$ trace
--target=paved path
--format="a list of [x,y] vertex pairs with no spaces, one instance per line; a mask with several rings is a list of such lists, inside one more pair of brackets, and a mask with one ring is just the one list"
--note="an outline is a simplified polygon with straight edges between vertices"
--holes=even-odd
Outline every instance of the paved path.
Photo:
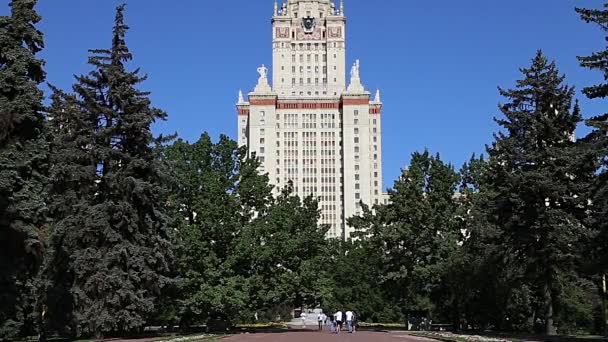
[[256,334],[244,334],[227,338],[220,341],[225,342],[400,342],[428,342],[434,340],[400,334],[393,334],[377,332],[357,332],[353,334],[346,333],[334,334],[314,332],[284,332],[286,333]]

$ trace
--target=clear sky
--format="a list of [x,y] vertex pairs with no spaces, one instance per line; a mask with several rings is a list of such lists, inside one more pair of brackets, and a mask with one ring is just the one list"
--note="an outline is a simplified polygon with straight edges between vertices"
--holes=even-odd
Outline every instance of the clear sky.
[[[483,153],[497,127],[493,121],[500,99],[496,86],[511,87],[520,76],[517,68],[528,65],[536,50],[541,47],[549,57],[557,60],[559,68],[578,89],[600,80],[600,74],[581,69],[574,57],[602,49],[605,45],[603,34],[597,27],[580,21],[574,10],[575,6],[599,8],[604,1],[600,0],[434,0],[345,0],[345,12],[347,16],[347,63],[360,59],[362,81],[369,90],[381,89],[383,102],[384,184],[390,187],[408,161],[412,152],[427,147],[458,167],[474,153]],[[251,91],[257,79],[256,68],[262,64],[271,65],[271,30],[272,0],[127,0],[126,21],[132,27],[126,39],[135,57],[134,64],[150,75],[143,89],[151,91],[154,105],[169,112],[169,120],[154,127],[158,133],[178,132],[181,137],[193,141],[205,130],[216,138],[222,132],[236,139],[237,123],[235,109],[238,90]],[[46,48],[41,55],[47,62],[48,81],[68,90],[73,81],[72,75],[88,72],[87,49],[109,47],[115,6],[124,1],[106,0],[40,0],[37,8],[43,17],[40,27],[45,32]],[[606,110],[605,102],[587,101],[579,92],[584,114],[588,116]],[[8,13],[8,0],[1,0],[0,14]]]

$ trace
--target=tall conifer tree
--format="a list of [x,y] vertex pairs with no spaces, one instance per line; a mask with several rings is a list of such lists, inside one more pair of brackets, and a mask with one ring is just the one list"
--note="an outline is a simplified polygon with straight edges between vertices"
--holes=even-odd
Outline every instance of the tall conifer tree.
[[574,139],[574,133],[578,123],[582,120],[577,106],[573,106],[574,88],[563,84],[565,77],[560,75],[554,62],[550,62],[539,50],[530,67],[521,69],[524,78],[518,81],[514,89],[498,89],[507,102],[499,107],[504,117],[496,120],[503,130],[495,135],[495,141],[489,149],[491,182],[496,195],[491,201],[493,222],[500,230],[500,240],[507,262],[522,268],[523,272],[519,276],[521,286],[530,286],[540,299],[541,307],[537,308],[545,322],[545,334],[555,334],[555,311],[561,303],[559,297],[565,283],[572,282],[576,275],[575,268],[582,241],[587,237],[588,231],[582,222],[587,208],[586,185],[594,174],[585,159],[585,154],[579,154]]
[[[52,115],[57,122],[53,127],[54,154],[65,157],[64,165],[53,169],[53,194],[57,195],[52,207],[58,217],[52,247],[52,259],[45,268],[47,283],[47,297],[50,307],[62,302],[71,305],[71,317],[65,317],[72,329],[72,334],[100,336],[139,331],[156,309],[156,304],[164,287],[172,283],[169,276],[173,257],[169,239],[165,197],[166,169],[158,157],[155,145],[164,141],[162,137],[154,138],[150,126],[157,120],[165,119],[166,115],[163,111],[152,107],[147,92],[139,91],[138,86],[146,78],[139,75],[139,69],[128,71],[126,65],[132,58],[124,39],[128,27],[124,23],[124,5],[117,8],[111,49],[93,50],[88,62],[95,68],[86,76],[79,76],[74,87],[76,96],[55,94]],[[49,286],[58,280],[66,284],[70,299],[54,296],[66,290]]]
[[[608,336],[608,293],[606,287],[606,279],[608,275],[608,219],[608,164],[608,112],[599,114],[587,122],[594,130],[584,139],[596,150],[601,172],[592,191],[594,207],[592,221],[592,225],[599,235],[599,238],[595,240],[598,248],[595,258],[603,279],[604,313],[604,332]],[[603,74],[604,82],[599,84],[584,88],[583,92],[588,98],[606,101],[608,97],[608,44],[602,50],[585,57],[578,57],[582,66],[591,70],[597,70]],[[604,40],[608,43],[608,2],[606,2],[603,9],[593,9],[577,8],[576,10],[584,21],[597,24],[606,36]]]
[[44,136],[43,93],[37,86],[46,79],[43,69],[44,62],[35,56],[44,48],[42,33],[34,27],[41,19],[34,9],[36,0],[14,0],[10,3],[11,11],[10,16],[0,16],[0,337],[32,332],[32,323],[27,320],[33,310],[33,280],[38,270],[43,254],[45,218],[43,194],[47,154]]

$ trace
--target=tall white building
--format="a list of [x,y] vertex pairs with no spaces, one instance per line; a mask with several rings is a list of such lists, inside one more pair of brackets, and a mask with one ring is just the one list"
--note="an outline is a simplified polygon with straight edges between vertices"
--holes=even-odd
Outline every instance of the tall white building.
[[348,85],[346,81],[346,20],[343,2],[337,7],[331,0],[289,0],[281,6],[275,3],[272,20],[273,50],[272,85],[268,82],[268,69],[264,66],[258,68],[259,78],[256,86],[246,99],[240,92],[237,106],[238,118],[238,141],[240,146],[247,146],[250,156],[257,156],[262,162],[261,172],[267,173],[277,192],[291,181],[295,191],[301,198],[313,194],[318,200],[322,215],[320,223],[331,226],[329,237],[348,238],[352,232],[345,220],[362,212],[360,204],[374,205],[385,200],[382,191],[382,149],[381,120],[382,104],[378,90],[373,99],[361,82],[359,60],[351,66]]

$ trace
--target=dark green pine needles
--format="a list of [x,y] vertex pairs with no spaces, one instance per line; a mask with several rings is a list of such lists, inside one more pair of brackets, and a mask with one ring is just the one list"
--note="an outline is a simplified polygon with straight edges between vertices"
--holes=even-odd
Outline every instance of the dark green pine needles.
[[[592,191],[594,205],[593,210],[592,226],[598,233],[600,238],[595,240],[598,244],[598,253],[595,258],[598,262],[599,270],[608,274],[608,174],[608,112],[598,114],[587,122],[594,129],[585,139],[589,147],[594,150],[602,171],[597,179]],[[605,82],[584,88],[583,92],[588,98],[601,100],[605,102],[608,97],[608,43],[607,42],[603,50],[586,57],[578,57],[582,66],[591,70],[596,70],[602,73]],[[608,3],[605,3],[603,10],[577,8],[576,10],[584,21],[597,24],[606,36],[604,40],[608,42]]]
[[553,322],[564,281],[570,282],[575,276],[575,267],[589,232],[583,224],[588,201],[585,187],[593,176],[593,169],[587,155],[576,148],[574,133],[577,125],[582,119],[577,106],[573,106],[574,88],[563,84],[564,76],[560,75],[555,63],[549,61],[539,50],[530,67],[521,69],[523,76],[514,89],[498,89],[507,102],[499,107],[504,117],[495,120],[504,129],[495,135],[495,141],[489,149],[492,184],[496,193],[491,203],[490,214],[500,231],[500,245],[504,247],[506,262],[521,267],[521,278],[529,282],[518,286],[530,286],[542,301],[540,309],[545,322],[545,333],[550,334],[556,333]]
[[33,333],[25,327],[33,327],[25,322],[30,320],[35,302],[33,298],[34,278],[42,259],[45,224],[44,215],[45,207],[43,196],[47,163],[47,149],[44,137],[43,92],[37,87],[46,78],[42,67],[44,62],[34,56],[44,47],[42,33],[33,26],[41,19],[34,9],[36,0],[15,0],[11,2],[11,15],[0,17],[0,338],[20,334]]
[[[46,296],[52,319],[63,320],[52,324],[63,325],[75,336],[89,335],[100,336],[140,331],[157,308],[156,305],[163,290],[172,283],[170,274],[173,257],[169,238],[165,186],[168,176],[167,170],[159,160],[156,146],[167,139],[153,137],[151,126],[156,120],[165,119],[167,115],[162,111],[152,107],[147,92],[138,91],[138,85],[146,78],[139,75],[139,69],[128,71],[126,65],[133,58],[124,40],[128,27],[123,22],[124,5],[117,8],[111,49],[93,51],[88,63],[94,68],[88,75],[78,77],[74,87],[75,95],[66,95],[56,90],[50,115],[53,119],[51,140],[56,164],[52,171],[51,205],[55,218],[51,249],[45,268]],[[63,315],[66,311],[72,313],[68,316]]]

